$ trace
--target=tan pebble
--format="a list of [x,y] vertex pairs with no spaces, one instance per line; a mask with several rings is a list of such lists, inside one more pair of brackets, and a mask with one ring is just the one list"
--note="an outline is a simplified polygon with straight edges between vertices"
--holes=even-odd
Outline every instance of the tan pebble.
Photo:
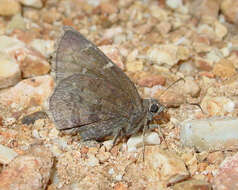
[[158,64],[159,65],[163,65],[165,64],[171,66],[177,63],[177,51],[178,47],[170,44],[171,45],[162,45],[156,46],[149,48],[147,52],[148,58],[148,59],[154,63]]
[[189,175],[184,163],[176,154],[170,151],[165,151],[159,148],[159,146],[154,146],[148,147],[150,146],[146,147],[145,148],[145,165],[147,166],[145,171],[145,175],[151,180],[155,180],[155,179],[164,181],[168,184],[175,183],[182,180],[187,178]]
[[238,13],[238,1],[230,0],[223,0],[221,3],[221,10],[222,12],[225,16],[228,21],[237,25],[238,23],[237,15]]
[[101,11],[104,13],[108,14],[112,14],[117,12],[117,8],[115,4],[108,2],[102,2],[100,5]]
[[177,87],[181,93],[186,94],[184,95],[189,95],[193,97],[197,97],[199,95],[200,89],[200,88],[196,82],[193,78],[194,77],[187,77],[186,79],[185,77],[185,82],[183,84],[179,83]]
[[99,162],[103,162],[102,163],[107,161],[110,157],[111,154],[108,152],[102,151],[100,150],[98,154],[95,156],[101,161]]
[[211,71],[212,69],[211,62],[210,64],[207,60],[199,58],[198,58],[196,59],[195,60],[195,64],[197,68],[203,71]]
[[213,69],[213,74],[214,72],[215,76],[220,77],[223,79],[225,79],[233,76],[238,73],[236,71],[236,70],[232,62],[228,60],[224,59],[222,59],[217,63],[216,63]]
[[151,5],[150,8],[150,12],[152,16],[160,20],[161,21],[167,20],[168,18],[168,12],[164,9],[163,9],[156,5]]
[[189,50],[190,49],[184,46],[178,46],[177,52],[177,56],[176,54],[178,60],[185,60],[189,58],[191,54],[191,51]]
[[167,21],[162,21],[162,22],[158,24],[158,28],[159,32],[163,35],[168,34],[172,28],[172,25]]
[[3,16],[11,16],[17,14],[21,12],[21,7],[19,2],[15,0],[0,0],[0,15]]
[[29,19],[35,22],[38,21],[39,21],[40,17],[40,14],[38,10],[36,9],[27,9],[29,10],[25,10],[24,13],[24,17]]
[[55,7],[52,8],[46,11],[42,12],[42,17],[43,21],[47,22],[45,23],[53,24],[55,21],[60,20],[60,19],[62,16],[56,9]]
[[219,2],[216,0],[199,0],[197,1],[193,1],[190,7],[190,13],[196,15],[199,19],[200,17],[203,22],[210,22],[216,19],[217,19],[219,11]]
[[210,153],[207,157],[207,161],[211,164],[215,164],[219,165],[225,158],[225,157],[224,153],[220,151],[218,151]]
[[159,90],[158,90],[153,97],[157,99],[159,99],[160,102],[168,107],[177,107],[186,102],[186,99],[184,95],[183,94],[179,94],[179,93],[173,90],[168,90],[163,94],[162,95],[163,91]]
[[143,61],[139,60],[137,61],[129,61],[126,63],[126,67],[127,71],[134,72],[142,71],[143,69]]
[[210,39],[206,36],[199,35],[195,35],[195,36],[193,40],[193,45],[192,43],[194,50],[198,53],[205,52],[209,52],[212,48],[210,44]]
[[219,22],[215,22],[215,32],[218,38],[221,40],[226,36],[228,31],[226,27],[222,24]]
[[198,164],[198,172],[202,172],[205,171],[208,165],[208,163],[204,162],[202,162]]

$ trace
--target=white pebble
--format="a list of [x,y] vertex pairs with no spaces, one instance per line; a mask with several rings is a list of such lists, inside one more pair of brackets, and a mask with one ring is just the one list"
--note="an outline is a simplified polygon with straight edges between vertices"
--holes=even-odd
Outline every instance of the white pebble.
[[7,147],[0,144],[0,163],[5,164],[7,164],[11,162],[18,154],[13,150]]

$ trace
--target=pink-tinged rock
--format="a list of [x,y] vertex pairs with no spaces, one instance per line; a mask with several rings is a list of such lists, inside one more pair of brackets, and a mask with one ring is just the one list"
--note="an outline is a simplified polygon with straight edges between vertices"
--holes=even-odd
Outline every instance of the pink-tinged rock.
[[214,190],[237,190],[238,188],[238,154],[237,152],[234,156],[226,158],[221,164],[217,174],[214,178],[213,182],[214,186]]
[[212,64],[206,60],[205,59],[197,58],[195,60],[195,65],[199,70],[206,71],[211,71],[212,69]]
[[235,108],[235,102],[228,98],[223,96],[217,97],[211,97],[205,96],[202,101],[201,106],[205,112],[211,116],[221,116],[226,115],[233,112]]
[[166,82],[166,78],[160,75],[158,75],[146,73],[143,77],[143,74],[139,80],[137,80],[137,84],[140,86],[147,87],[152,87],[156,85],[160,85],[164,86]]
[[24,78],[28,78],[36,76],[43,75],[48,73],[50,69],[50,65],[44,56],[39,52],[33,49],[23,48],[25,49],[20,49],[16,52],[15,56],[20,66],[21,72],[22,70],[23,76]]
[[48,183],[50,177],[51,171],[53,164],[53,157],[50,151],[42,146],[33,146],[29,152],[24,155],[19,156],[14,159],[8,166],[4,168],[0,175],[0,189],[3,190],[44,190]]
[[54,81],[52,77],[48,75],[44,75],[46,76],[40,76],[29,79],[26,79],[20,82],[16,85],[15,86],[5,90],[0,93],[0,104],[9,108],[9,106],[13,105],[18,107],[25,108],[38,105],[42,105],[48,98],[51,94],[53,90],[54,86]]
[[21,74],[19,66],[16,62],[16,60],[8,55],[8,54],[1,52],[0,53],[0,89],[15,85],[15,84],[21,80]]
[[166,105],[166,107],[177,107],[186,102],[186,97],[184,95],[177,91],[173,90],[167,90],[164,94],[164,90],[160,90],[162,89],[158,90],[156,91],[158,92],[155,92],[153,97],[156,99],[157,99],[164,105]]
[[159,180],[165,182],[167,185],[176,183],[185,179],[189,177],[189,172],[188,172],[184,163],[174,152],[169,151],[165,151],[159,148],[159,146],[149,146],[145,148],[145,166],[146,164],[145,175],[150,179],[152,179],[149,181]]
[[34,76],[43,75],[48,73],[50,69],[50,66],[45,57],[38,51],[32,48],[26,46],[26,44],[19,40],[13,37],[4,36],[0,36],[0,51],[1,51],[7,54],[11,57],[15,59],[16,59],[17,64],[18,63],[23,74],[23,77],[26,78]]
[[215,0],[196,0],[195,2],[194,0],[190,7],[190,12],[199,18],[200,18],[204,21],[210,20],[210,19],[214,20],[217,19],[219,11],[219,1]]
[[228,21],[237,25],[238,23],[238,16],[237,18],[238,12],[238,1],[230,0],[223,0],[221,4],[221,10],[222,12],[225,16]]
[[212,48],[210,44],[211,44],[209,37],[206,35],[199,35],[201,34],[196,35],[194,34],[192,41],[193,41],[193,45],[192,43],[194,50],[198,53],[207,52],[211,51]]
[[124,64],[123,64],[120,52],[118,48],[114,46],[110,45],[106,45],[98,47],[101,49],[99,50],[102,50],[104,54],[110,58],[117,66],[123,70],[124,70]]

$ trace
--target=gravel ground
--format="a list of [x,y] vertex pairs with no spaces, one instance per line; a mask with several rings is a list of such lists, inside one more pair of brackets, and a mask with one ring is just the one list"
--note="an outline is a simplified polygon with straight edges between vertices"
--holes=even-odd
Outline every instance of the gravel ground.
[[[238,87],[238,31],[238,1],[230,0],[87,0],[0,0],[0,190],[81,190],[85,189],[92,190],[164,190],[168,189],[177,190],[225,190],[238,189],[238,118]],[[167,107],[161,118],[156,118],[153,123],[160,126],[147,132],[145,136],[145,148],[143,153],[143,140],[140,132],[129,138],[124,138],[112,148],[112,140],[82,142],[77,135],[66,135],[56,129],[55,125],[44,113],[47,109],[47,101],[55,88],[54,71],[52,65],[56,44],[62,32],[62,28],[67,25],[73,27],[93,42],[119,67],[124,71],[135,84],[142,98],[155,98]],[[32,115],[32,120],[24,120],[25,115]],[[39,117],[32,114],[41,110]]]

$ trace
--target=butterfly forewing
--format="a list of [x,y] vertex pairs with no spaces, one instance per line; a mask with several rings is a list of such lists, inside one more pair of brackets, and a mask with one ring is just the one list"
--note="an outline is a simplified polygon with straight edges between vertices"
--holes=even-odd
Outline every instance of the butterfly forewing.
[[76,31],[68,27],[59,43],[56,55],[56,78],[57,82],[64,78],[71,75],[75,73],[88,74],[93,75],[96,77],[101,78],[107,81],[114,86],[124,92],[122,98],[128,100],[124,102],[130,101],[138,110],[142,110],[142,104],[141,99],[134,84],[130,80],[123,71],[119,68],[107,57],[93,44],[89,41],[82,35]]

